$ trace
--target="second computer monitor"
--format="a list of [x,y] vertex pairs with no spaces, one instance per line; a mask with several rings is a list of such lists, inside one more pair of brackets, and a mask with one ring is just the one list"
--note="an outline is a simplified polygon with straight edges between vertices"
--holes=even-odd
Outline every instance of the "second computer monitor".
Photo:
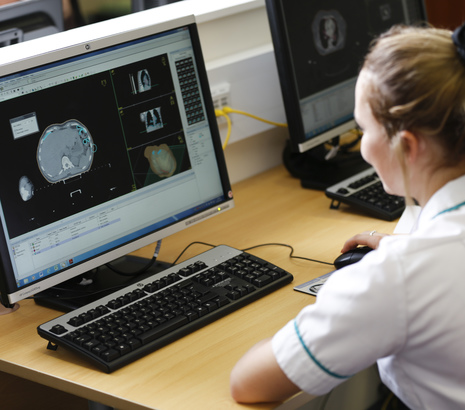
[[[370,41],[393,25],[398,23],[409,24],[424,22],[426,18],[426,11],[422,0],[323,0],[266,0],[267,9],[283,99],[289,130],[289,150],[292,154],[290,167],[295,167],[294,172],[304,177],[308,164],[307,158],[302,158],[296,154],[315,149],[322,154],[322,158],[313,158],[309,154],[310,160],[321,160],[325,165],[328,152],[322,148],[326,142],[341,135],[356,126],[353,117],[355,84],[360,66],[368,49]],[[333,172],[329,167],[324,167],[320,173]],[[344,165],[337,163],[336,168]],[[318,173],[318,169],[311,170]]]
[[25,1],[18,1],[7,4],[0,7],[0,47],[10,45],[60,32],[64,30],[64,22],[62,0],[29,0]]

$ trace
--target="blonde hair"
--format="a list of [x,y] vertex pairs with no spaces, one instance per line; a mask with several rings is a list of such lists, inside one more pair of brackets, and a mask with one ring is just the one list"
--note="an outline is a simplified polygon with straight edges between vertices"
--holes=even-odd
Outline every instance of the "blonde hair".
[[461,60],[451,37],[451,32],[444,29],[396,26],[378,38],[373,44],[364,62],[363,69],[370,72],[367,97],[374,117],[384,127],[389,138],[394,139],[399,132],[404,130],[436,140],[443,149],[442,165],[454,165],[465,159],[465,61]]

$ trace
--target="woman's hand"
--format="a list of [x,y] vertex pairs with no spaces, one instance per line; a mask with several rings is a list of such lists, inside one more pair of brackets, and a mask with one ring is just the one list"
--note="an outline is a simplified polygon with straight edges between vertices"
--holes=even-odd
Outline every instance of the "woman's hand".
[[368,231],[357,234],[346,241],[340,253],[344,253],[350,250],[355,248],[360,245],[369,247],[375,250],[378,246],[383,237],[390,236],[387,234],[379,233],[375,231]]

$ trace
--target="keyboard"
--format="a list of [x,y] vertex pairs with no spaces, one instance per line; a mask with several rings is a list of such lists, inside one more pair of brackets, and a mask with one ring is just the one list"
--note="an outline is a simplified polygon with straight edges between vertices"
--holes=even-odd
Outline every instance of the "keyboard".
[[386,193],[379,178],[374,169],[371,167],[347,179],[331,186],[325,190],[326,196],[332,199],[331,208],[337,209],[341,203],[345,203],[355,207],[363,212],[380,219],[391,221],[400,217],[405,209],[405,201],[403,197],[391,195]]
[[70,349],[93,364],[102,371],[110,373],[234,311],[292,282],[293,276],[288,272],[262,259],[247,253],[224,245],[220,245],[197,256],[77,309],[62,315],[37,327],[39,335],[49,341],[48,348],[54,350],[60,347]]

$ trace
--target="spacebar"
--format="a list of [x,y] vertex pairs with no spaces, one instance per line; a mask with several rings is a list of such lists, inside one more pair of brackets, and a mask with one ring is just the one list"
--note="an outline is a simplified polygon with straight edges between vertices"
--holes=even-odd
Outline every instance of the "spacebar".
[[189,322],[186,316],[180,315],[148,331],[138,335],[137,338],[141,340],[142,344],[146,344],[163,336],[180,327],[181,327]]

